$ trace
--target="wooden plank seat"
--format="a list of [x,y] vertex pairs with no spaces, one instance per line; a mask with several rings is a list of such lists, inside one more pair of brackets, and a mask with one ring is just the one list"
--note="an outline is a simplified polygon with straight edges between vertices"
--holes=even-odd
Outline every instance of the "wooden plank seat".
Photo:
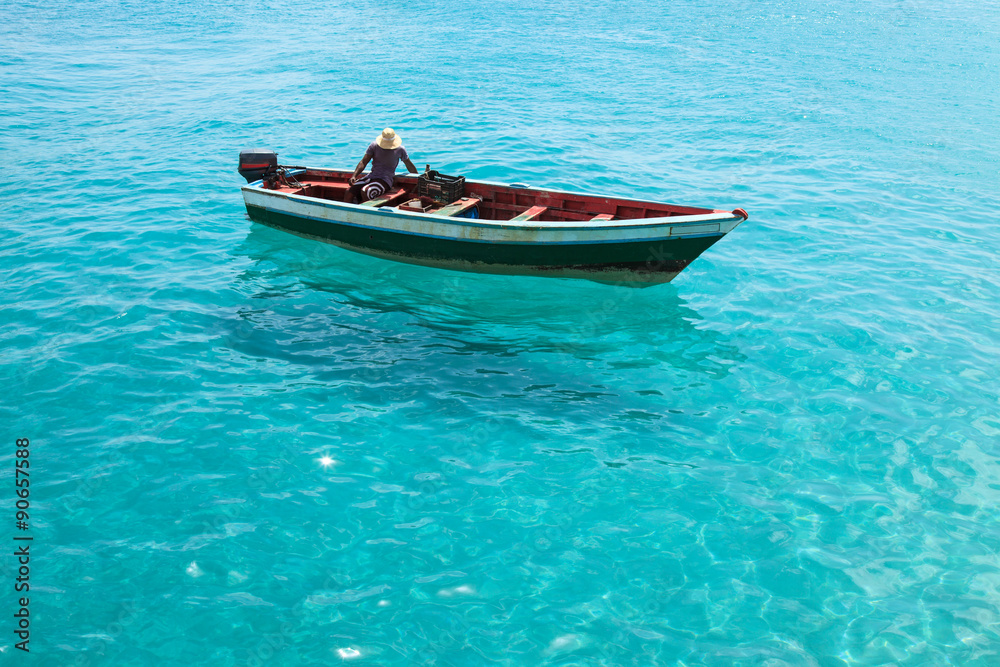
[[428,211],[433,214],[451,217],[458,216],[468,211],[481,202],[480,197],[463,197],[437,210]]
[[541,216],[544,212],[548,210],[548,207],[542,206],[534,206],[512,218],[511,221],[521,222],[534,220]]
[[395,190],[387,192],[383,196],[363,202],[361,205],[371,207],[391,206],[401,201],[407,194],[406,189],[400,188]]
[[611,214],[599,214],[592,218],[591,217],[591,221],[609,221],[614,219],[614,216]]

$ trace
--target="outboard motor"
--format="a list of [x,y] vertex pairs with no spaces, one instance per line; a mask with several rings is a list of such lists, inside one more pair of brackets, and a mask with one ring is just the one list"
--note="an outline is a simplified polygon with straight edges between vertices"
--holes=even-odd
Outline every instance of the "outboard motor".
[[268,150],[259,149],[241,151],[239,158],[239,173],[250,183],[261,179],[267,170],[276,170],[278,166],[277,154]]

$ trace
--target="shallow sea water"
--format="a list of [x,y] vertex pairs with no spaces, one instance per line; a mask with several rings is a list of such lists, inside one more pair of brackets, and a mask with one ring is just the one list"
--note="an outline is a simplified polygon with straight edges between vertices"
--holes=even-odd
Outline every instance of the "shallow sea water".
[[[15,562],[2,559],[0,662],[53,665],[413,665],[995,665],[1000,659],[1000,326],[996,195],[1000,181],[1000,9],[964,1],[644,3],[468,2],[249,4],[169,2],[18,3],[0,8],[0,145],[5,159],[0,236],[3,454],[0,487],[13,490],[15,437],[31,438],[31,656],[14,649]],[[244,212],[235,161],[241,148],[267,146],[291,163],[348,168],[386,124],[398,129],[415,162],[466,176],[749,211],[752,217],[668,285],[638,291],[586,282],[451,273],[367,258],[251,223]],[[4,492],[4,540],[13,545],[14,493]]]

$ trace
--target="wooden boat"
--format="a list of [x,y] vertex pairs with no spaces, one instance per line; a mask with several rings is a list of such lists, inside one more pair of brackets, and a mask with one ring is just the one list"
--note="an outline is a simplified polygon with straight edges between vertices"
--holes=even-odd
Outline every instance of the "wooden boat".
[[[351,171],[278,166],[275,153],[257,151],[241,153],[240,172],[249,181],[242,189],[247,212],[252,220],[289,232],[381,258],[446,269],[487,273],[580,278],[639,287],[669,282],[690,263],[748,217],[742,209],[728,211],[535,188],[524,185],[469,181],[430,172],[420,175],[396,176],[393,188],[379,198],[358,204],[344,202]],[[460,179],[462,188],[452,188]]]

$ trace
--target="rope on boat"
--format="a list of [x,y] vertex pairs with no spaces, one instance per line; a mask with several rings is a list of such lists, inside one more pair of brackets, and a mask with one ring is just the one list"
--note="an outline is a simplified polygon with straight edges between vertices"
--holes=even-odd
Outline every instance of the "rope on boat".
[[290,187],[301,188],[302,184],[295,179],[295,177],[290,175],[287,167],[279,167],[278,174],[282,183]]
[[263,176],[265,182],[271,179],[281,184],[291,188],[300,188],[304,187],[295,177],[290,174],[290,170],[305,169],[305,167],[287,166],[279,166],[275,167],[269,167]]

